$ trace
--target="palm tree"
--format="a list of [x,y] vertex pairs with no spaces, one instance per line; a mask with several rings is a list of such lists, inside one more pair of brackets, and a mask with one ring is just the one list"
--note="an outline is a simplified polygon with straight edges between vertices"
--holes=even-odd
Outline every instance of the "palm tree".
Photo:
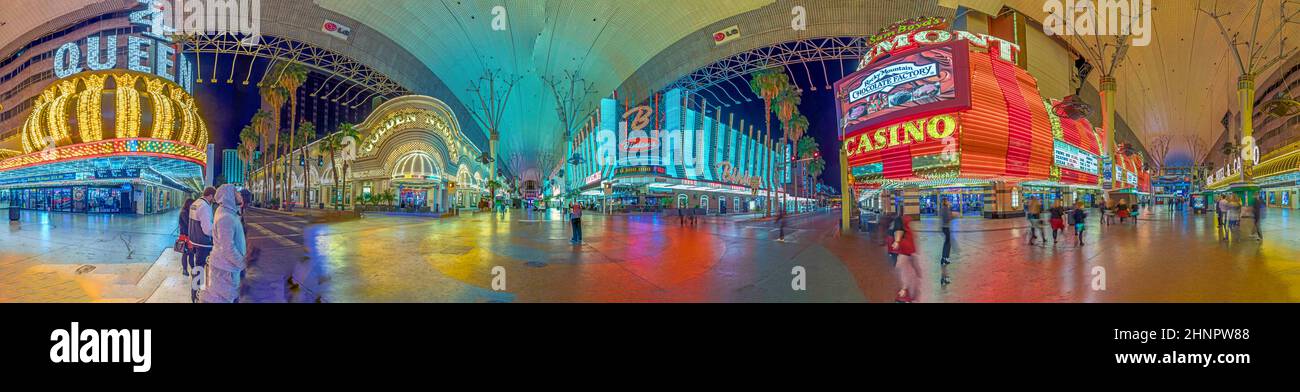
[[297,94],[298,90],[305,81],[307,77],[307,69],[299,63],[281,63],[283,65],[272,70],[278,74],[275,84],[284,89],[290,108],[290,131],[289,136],[290,143],[289,150],[294,151],[297,145],[294,142],[298,141],[297,137]]
[[293,155],[301,154],[303,161],[302,169],[303,171],[303,184],[302,199],[304,208],[309,208],[310,201],[309,197],[310,193],[310,170],[313,163],[308,157],[309,153],[307,145],[316,138],[316,130],[313,123],[304,121],[300,124],[302,132],[296,134],[295,144],[299,146],[298,150]]
[[[782,146],[795,142],[798,136],[794,135],[791,131],[791,122],[798,113],[798,106],[801,102],[802,91],[795,86],[787,83],[785,87],[781,90],[771,104],[771,110],[775,112],[782,125],[783,133],[782,140],[780,144]],[[790,162],[785,162],[781,167],[789,167]],[[784,209],[785,202],[781,203]],[[781,74],[782,78],[787,75]]]
[[[361,140],[360,132],[356,129],[354,125],[350,123],[341,123],[336,132],[339,144],[339,148],[342,149],[344,139],[349,137],[353,139],[353,146],[359,148],[359,144]],[[350,162],[345,160],[343,169],[340,193],[346,193],[348,171],[350,168]]]
[[[272,114],[264,110],[260,110],[251,118],[251,124],[258,137],[258,144],[262,152],[261,163],[263,174],[262,178],[263,184],[263,193],[269,188],[270,177],[266,171],[268,163],[270,160],[270,140],[272,137],[270,130],[274,129],[271,125]],[[268,198],[264,193],[263,199]]]
[[[249,180],[249,174],[251,170],[252,160],[258,145],[259,139],[259,135],[252,124],[244,126],[239,135],[240,142],[237,147],[237,155],[245,164],[243,167],[243,185],[247,187]],[[250,203],[252,201],[245,201]]]
[[[268,127],[264,131],[270,135],[272,140],[270,144],[276,146],[273,155],[267,158],[265,166],[269,168],[272,172],[276,170],[274,167],[280,156],[281,147],[281,110],[285,102],[288,98],[288,92],[283,87],[273,84],[266,84],[259,89],[264,111],[270,114]],[[275,194],[276,180],[272,180],[268,188],[268,192]]]
[[[810,151],[808,156],[804,156],[801,143],[804,143],[804,139],[810,139],[815,146],[816,142],[805,136],[809,125],[808,119],[796,109],[793,114],[793,116],[789,122],[787,131],[791,142],[796,144],[792,149],[794,155],[800,159],[810,158],[812,153]],[[800,194],[800,181],[794,181],[794,190],[796,195]]]
[[324,156],[329,156],[330,160],[332,177],[334,188],[329,199],[337,210],[338,204],[335,197],[338,193],[339,181],[336,155],[342,146],[340,134],[334,133],[321,139],[317,145],[317,154]]
[[[788,79],[784,73],[777,68],[764,68],[754,73],[749,84],[752,92],[762,98],[764,102],[765,119],[765,133],[770,135],[771,131],[770,114],[767,110],[772,107],[772,102],[781,91],[789,85]],[[771,216],[771,208],[773,201],[771,197],[771,190],[769,187],[768,207],[765,212],[765,216]]]

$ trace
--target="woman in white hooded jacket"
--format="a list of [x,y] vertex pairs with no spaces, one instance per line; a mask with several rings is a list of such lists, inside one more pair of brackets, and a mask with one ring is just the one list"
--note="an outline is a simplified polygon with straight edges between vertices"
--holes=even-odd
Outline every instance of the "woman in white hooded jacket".
[[231,303],[238,299],[241,273],[247,266],[245,257],[247,253],[244,229],[239,215],[240,207],[239,193],[234,186],[227,184],[222,186],[216,191],[215,200],[218,206],[214,214],[213,227],[213,247],[205,273],[206,277],[206,286],[201,296],[201,301],[207,303]]

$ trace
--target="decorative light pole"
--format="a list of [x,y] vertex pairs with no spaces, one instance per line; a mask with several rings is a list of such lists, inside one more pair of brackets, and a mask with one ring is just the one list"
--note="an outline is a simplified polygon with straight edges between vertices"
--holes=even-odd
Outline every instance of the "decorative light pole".
[[1265,54],[1279,37],[1283,35],[1287,24],[1300,22],[1300,10],[1288,14],[1286,9],[1287,1],[1281,1],[1278,27],[1261,42],[1258,38],[1261,17],[1264,7],[1263,0],[1257,0],[1254,9],[1253,23],[1250,27],[1250,37],[1244,42],[1238,39],[1242,32],[1230,32],[1221,19],[1231,13],[1218,13],[1216,2],[1214,11],[1197,8],[1214,20],[1229,48],[1238,67],[1239,75],[1237,79],[1238,97],[1241,107],[1241,124],[1242,138],[1237,148],[1242,169],[1240,182],[1234,184],[1228,189],[1232,192],[1239,194],[1245,203],[1253,201],[1252,192],[1258,192],[1259,188],[1253,181],[1253,167],[1259,157],[1255,139],[1253,137],[1253,121],[1255,93],[1255,77],[1296,53],[1297,48],[1286,49],[1286,37],[1279,43],[1277,56],[1270,56]]
[[573,170],[577,170],[577,166],[583,165],[586,161],[582,155],[578,153],[573,153],[567,161],[570,165],[576,168]]

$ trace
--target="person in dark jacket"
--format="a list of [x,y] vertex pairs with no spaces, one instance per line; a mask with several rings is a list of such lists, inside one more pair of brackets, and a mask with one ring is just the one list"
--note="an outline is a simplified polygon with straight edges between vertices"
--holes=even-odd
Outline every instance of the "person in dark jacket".
[[190,275],[189,271],[189,267],[192,262],[193,253],[190,248],[188,241],[189,217],[189,211],[195,199],[187,198],[179,212],[179,241],[183,242],[182,251],[182,257],[181,262],[183,275],[188,277]]
[[196,284],[191,285],[192,302],[197,302],[199,290],[195,288],[202,285],[205,280],[197,272],[203,270],[206,266],[208,257],[212,250],[213,242],[213,225],[214,209],[213,205],[216,192],[215,188],[209,187],[204,190],[203,197],[195,201],[191,206],[189,216],[189,227],[188,232],[190,246],[193,250],[194,254],[190,267],[196,272],[193,277]]

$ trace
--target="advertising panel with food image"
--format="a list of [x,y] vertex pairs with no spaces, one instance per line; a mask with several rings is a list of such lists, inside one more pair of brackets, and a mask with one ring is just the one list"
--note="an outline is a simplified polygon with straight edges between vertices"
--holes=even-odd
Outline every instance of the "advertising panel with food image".
[[840,130],[841,138],[867,128],[918,116],[963,110],[970,107],[968,51],[966,42],[953,42],[948,44],[925,47],[897,54],[890,59],[884,59],[837,82],[835,86],[837,109],[841,119]]

